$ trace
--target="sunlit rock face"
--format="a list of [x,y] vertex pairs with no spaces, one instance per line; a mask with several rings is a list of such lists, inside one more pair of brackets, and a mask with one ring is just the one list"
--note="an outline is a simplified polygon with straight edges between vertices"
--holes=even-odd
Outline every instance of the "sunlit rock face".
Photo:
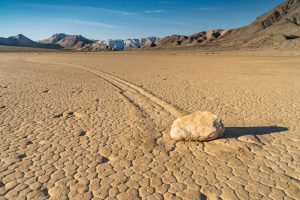
[[199,111],[192,114],[185,116],[176,119],[172,125],[171,130],[171,138],[175,140],[183,140],[204,141],[208,141],[216,139],[222,137],[224,134],[225,129],[224,125],[219,117],[209,112],[201,112]]

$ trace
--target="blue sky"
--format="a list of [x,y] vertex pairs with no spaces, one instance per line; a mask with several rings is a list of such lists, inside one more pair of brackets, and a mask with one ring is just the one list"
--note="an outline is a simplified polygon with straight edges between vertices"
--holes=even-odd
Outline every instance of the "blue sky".
[[157,36],[161,37],[172,34],[190,34],[206,30],[221,28],[225,29],[238,27],[246,25],[254,20],[258,16],[284,1],[282,0],[83,0],[12,0],[0,0],[0,37],[7,37],[21,33],[35,40],[45,39],[54,33],[80,34],[91,39],[119,39],[134,38],[150,36]]

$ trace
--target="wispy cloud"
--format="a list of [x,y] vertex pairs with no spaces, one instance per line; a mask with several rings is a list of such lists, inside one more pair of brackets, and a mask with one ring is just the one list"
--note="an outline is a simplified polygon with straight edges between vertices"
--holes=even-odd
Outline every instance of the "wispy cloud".
[[110,13],[117,14],[125,16],[129,16],[136,15],[136,13],[127,11],[118,10],[108,9],[96,7],[81,7],[84,9],[88,10],[92,10],[101,12],[105,12]]
[[76,11],[93,12],[97,12],[110,13],[125,16],[129,16],[134,15],[137,13],[127,11],[110,9],[102,8],[98,7],[82,6],[73,6],[59,5],[41,4],[20,4],[27,7],[42,9],[52,9],[70,11]]
[[166,11],[163,10],[147,10],[145,11],[142,12],[149,14],[154,13],[162,13]]
[[[165,10],[160,9],[152,10],[148,10],[136,12],[121,10],[110,9],[98,7],[85,6],[81,6],[71,5],[71,6],[55,4],[54,5],[46,4],[32,3],[34,4],[18,4],[24,7],[29,7],[38,9],[51,10],[60,10],[66,12],[70,11],[75,12],[83,12],[96,14],[99,13],[104,13],[122,16],[133,16],[132,20],[142,20],[158,24],[174,25],[178,26],[182,26],[182,27],[187,25],[185,22],[176,20],[170,20],[153,17],[150,18],[151,14],[168,12]],[[106,28],[122,28],[122,27],[111,24],[101,22],[85,20],[73,18],[61,19],[60,17],[59,21],[60,20],[66,23],[70,23],[75,24],[86,26],[94,26]],[[175,3],[172,1],[167,1],[163,3]],[[55,16],[50,19],[55,19]]]
[[120,27],[113,25],[99,22],[91,21],[82,20],[74,19],[62,19],[63,23],[64,22],[80,25],[89,26],[93,26],[107,28],[120,28]]

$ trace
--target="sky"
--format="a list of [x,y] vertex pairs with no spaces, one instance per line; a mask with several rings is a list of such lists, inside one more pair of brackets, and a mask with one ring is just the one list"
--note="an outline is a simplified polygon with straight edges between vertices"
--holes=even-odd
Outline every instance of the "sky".
[[168,35],[177,34],[187,35],[207,30],[218,29],[227,29],[239,27],[249,24],[257,17],[283,2],[283,0],[38,0],[0,0],[0,37],[6,37],[16,35],[20,33],[34,40],[39,40],[48,38],[52,34],[56,33],[79,34],[90,39],[106,40],[107,39],[119,39],[136,38],[152,36],[164,37]]

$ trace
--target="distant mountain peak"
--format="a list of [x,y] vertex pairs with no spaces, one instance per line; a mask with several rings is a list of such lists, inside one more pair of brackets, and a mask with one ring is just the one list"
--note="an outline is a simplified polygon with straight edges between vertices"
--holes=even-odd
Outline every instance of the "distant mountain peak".
[[52,37],[53,38],[60,38],[60,39],[64,38],[68,36],[68,34],[62,33],[57,33],[53,34],[50,38]]
[[54,34],[47,39],[39,41],[40,43],[47,44],[55,44],[59,41],[63,39],[69,35],[62,33],[56,33]]
[[67,34],[63,33],[56,33],[51,36],[67,36]]
[[23,39],[28,39],[29,41],[29,38],[28,38],[22,34],[17,34],[19,35],[13,36],[10,38]]

